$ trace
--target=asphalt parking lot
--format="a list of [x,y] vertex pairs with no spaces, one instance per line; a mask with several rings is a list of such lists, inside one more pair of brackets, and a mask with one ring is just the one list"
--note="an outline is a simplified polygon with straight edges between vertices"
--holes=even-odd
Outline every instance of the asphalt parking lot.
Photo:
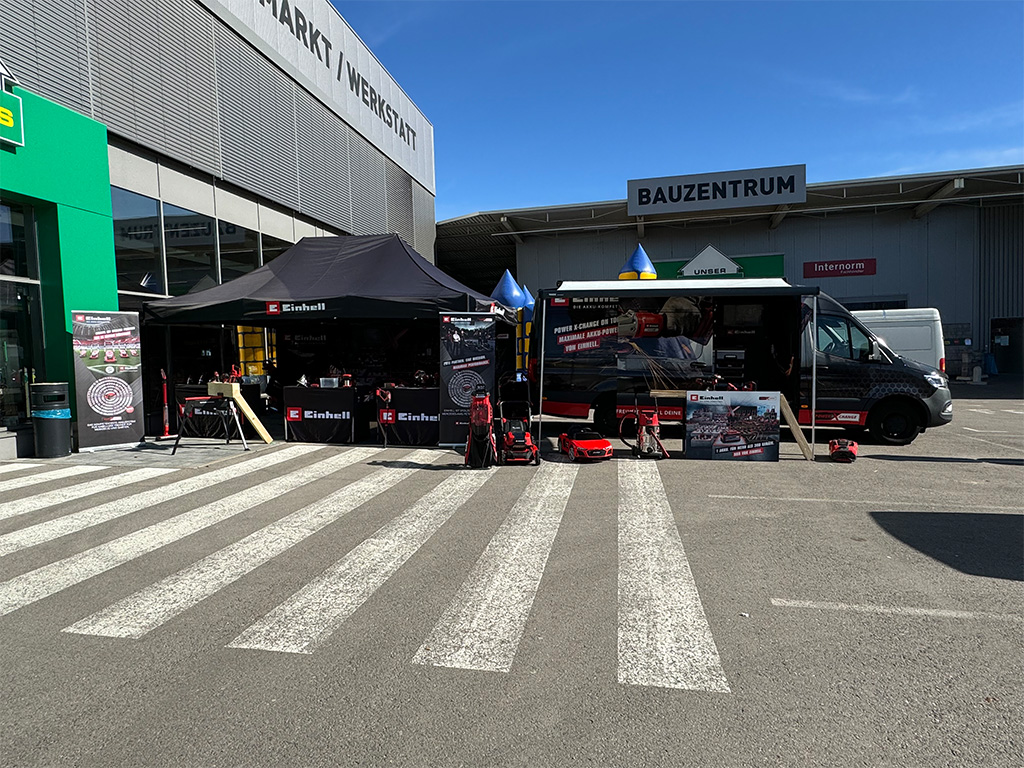
[[[324,448],[312,453],[279,454],[283,446],[192,445],[170,458],[158,444],[140,451],[81,455],[0,473],[0,751],[6,765],[385,765],[1024,766],[1024,493],[1024,398],[1013,384],[955,389],[955,421],[901,448],[864,444],[854,464],[804,461],[795,443],[785,442],[779,463],[645,462],[626,457],[578,466],[560,460],[481,473],[461,469],[453,452]],[[75,499],[69,479],[12,487],[2,483],[84,464],[102,491]],[[139,469],[170,471],[117,487],[117,478]]]

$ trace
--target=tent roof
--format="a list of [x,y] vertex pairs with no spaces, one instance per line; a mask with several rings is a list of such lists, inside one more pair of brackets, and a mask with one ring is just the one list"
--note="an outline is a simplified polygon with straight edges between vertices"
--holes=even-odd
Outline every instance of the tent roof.
[[[426,317],[441,311],[488,311],[496,301],[461,284],[422,257],[396,234],[305,238],[270,263],[230,282],[194,293],[145,303],[145,315],[158,323],[227,323],[263,325],[292,320],[344,318]],[[496,309],[505,317],[511,316],[507,309],[498,303]]]
[[668,280],[660,279],[640,280],[563,281],[556,290],[541,291],[543,295],[550,297],[643,295],[672,296],[699,295],[704,296],[744,296],[817,295],[819,291],[818,287],[795,286],[780,278],[728,278],[710,279],[699,278]]

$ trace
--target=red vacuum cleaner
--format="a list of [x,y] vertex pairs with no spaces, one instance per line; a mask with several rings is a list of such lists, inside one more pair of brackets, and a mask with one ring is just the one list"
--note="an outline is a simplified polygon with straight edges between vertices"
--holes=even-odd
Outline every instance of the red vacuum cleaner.
[[[635,400],[634,410],[627,414],[621,419],[619,429],[620,440],[630,449],[634,456],[648,458],[671,458],[660,439],[660,423],[657,411],[657,401],[655,397],[653,406],[641,408]],[[625,435],[628,429],[627,422],[635,422],[636,443],[631,443],[625,439]]]

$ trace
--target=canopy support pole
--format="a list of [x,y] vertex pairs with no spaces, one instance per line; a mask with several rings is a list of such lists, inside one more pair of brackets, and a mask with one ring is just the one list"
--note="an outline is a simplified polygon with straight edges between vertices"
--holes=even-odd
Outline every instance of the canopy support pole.
[[811,400],[811,455],[813,461],[816,442],[817,383],[817,330],[818,296],[814,295],[812,305],[812,336],[811,343],[812,365]]
[[546,314],[547,298],[542,298],[540,303],[541,314],[540,345],[539,356],[540,354],[539,377],[538,408],[538,424],[537,439],[538,451],[540,448],[542,435],[543,417],[543,409],[544,369],[546,326]]

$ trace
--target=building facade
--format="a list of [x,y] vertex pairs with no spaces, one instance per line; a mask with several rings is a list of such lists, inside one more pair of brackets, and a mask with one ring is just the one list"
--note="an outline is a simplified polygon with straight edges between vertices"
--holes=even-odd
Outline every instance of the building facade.
[[971,369],[990,352],[1001,371],[1019,373],[1022,369],[1022,318],[1024,314],[1024,167],[1016,166],[808,184],[803,202],[707,208],[670,213],[636,214],[636,207],[623,200],[479,213],[438,223],[437,260],[443,270],[478,290],[491,291],[506,267],[534,292],[566,280],[612,280],[639,243],[662,273],[667,266],[671,276],[710,245],[729,258],[780,255],[781,275],[792,283],[816,285],[851,309],[933,307],[941,310],[951,375],[960,375],[964,361]]
[[[70,309],[139,310],[145,300],[182,294],[230,280],[267,263],[305,235],[396,233],[431,261],[434,248],[434,162],[432,125],[327,0],[29,0],[5,5],[0,30],[0,60],[5,65],[4,104],[15,102],[24,141],[0,141],[0,340],[4,344],[1,429],[25,420],[27,382],[66,379],[70,366]],[[175,365],[166,355],[173,345],[182,360],[210,353],[211,343],[175,344],[167,332],[143,337],[149,387],[156,395],[160,369]]]

